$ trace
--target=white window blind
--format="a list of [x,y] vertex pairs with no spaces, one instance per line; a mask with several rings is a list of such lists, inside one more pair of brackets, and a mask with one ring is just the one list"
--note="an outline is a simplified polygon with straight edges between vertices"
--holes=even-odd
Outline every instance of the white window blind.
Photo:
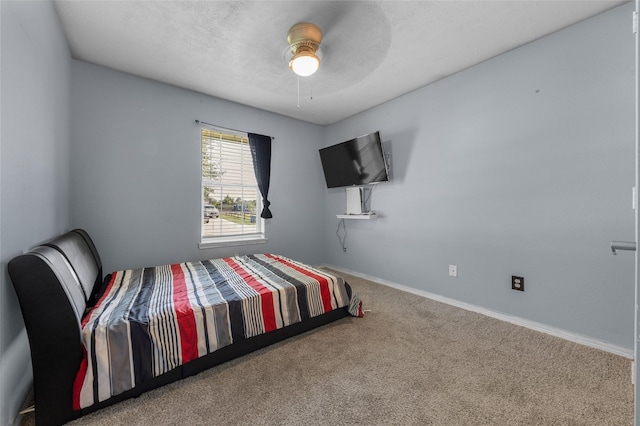
[[260,195],[255,176],[250,148],[247,134],[234,131],[207,127],[203,126],[201,130],[202,160],[202,224],[201,243],[241,243],[251,240],[264,239],[264,220],[259,217],[262,208]]

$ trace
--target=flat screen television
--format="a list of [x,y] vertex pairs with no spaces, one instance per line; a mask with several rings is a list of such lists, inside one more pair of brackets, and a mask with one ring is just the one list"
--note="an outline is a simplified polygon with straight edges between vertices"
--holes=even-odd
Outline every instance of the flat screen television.
[[326,182],[328,188],[355,186],[389,181],[388,171],[379,132],[379,131],[365,135],[334,145],[319,150],[322,165]]

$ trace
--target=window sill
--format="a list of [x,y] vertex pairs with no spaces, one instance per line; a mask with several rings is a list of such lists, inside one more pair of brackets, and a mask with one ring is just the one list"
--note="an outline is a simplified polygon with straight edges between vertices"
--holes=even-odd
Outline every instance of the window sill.
[[247,245],[261,244],[265,243],[269,240],[265,237],[253,235],[254,236],[232,237],[226,237],[203,239],[199,244],[199,248],[203,249],[234,246]]

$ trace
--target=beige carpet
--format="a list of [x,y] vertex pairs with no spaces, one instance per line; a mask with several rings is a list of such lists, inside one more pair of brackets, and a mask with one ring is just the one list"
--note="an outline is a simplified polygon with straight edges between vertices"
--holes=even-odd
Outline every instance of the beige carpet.
[[[354,425],[633,425],[633,391],[630,360],[354,277],[344,275],[372,311],[362,319],[348,318],[264,349],[239,359],[84,417],[71,424],[81,425]],[[21,424],[33,424],[33,416],[26,416]]]

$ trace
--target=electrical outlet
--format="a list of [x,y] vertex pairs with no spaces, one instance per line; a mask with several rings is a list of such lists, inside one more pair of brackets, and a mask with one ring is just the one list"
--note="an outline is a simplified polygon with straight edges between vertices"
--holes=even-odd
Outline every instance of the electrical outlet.
[[512,289],[520,291],[524,291],[524,277],[514,276],[512,276]]
[[453,277],[457,277],[457,265],[451,265],[450,263],[449,268],[449,276]]

